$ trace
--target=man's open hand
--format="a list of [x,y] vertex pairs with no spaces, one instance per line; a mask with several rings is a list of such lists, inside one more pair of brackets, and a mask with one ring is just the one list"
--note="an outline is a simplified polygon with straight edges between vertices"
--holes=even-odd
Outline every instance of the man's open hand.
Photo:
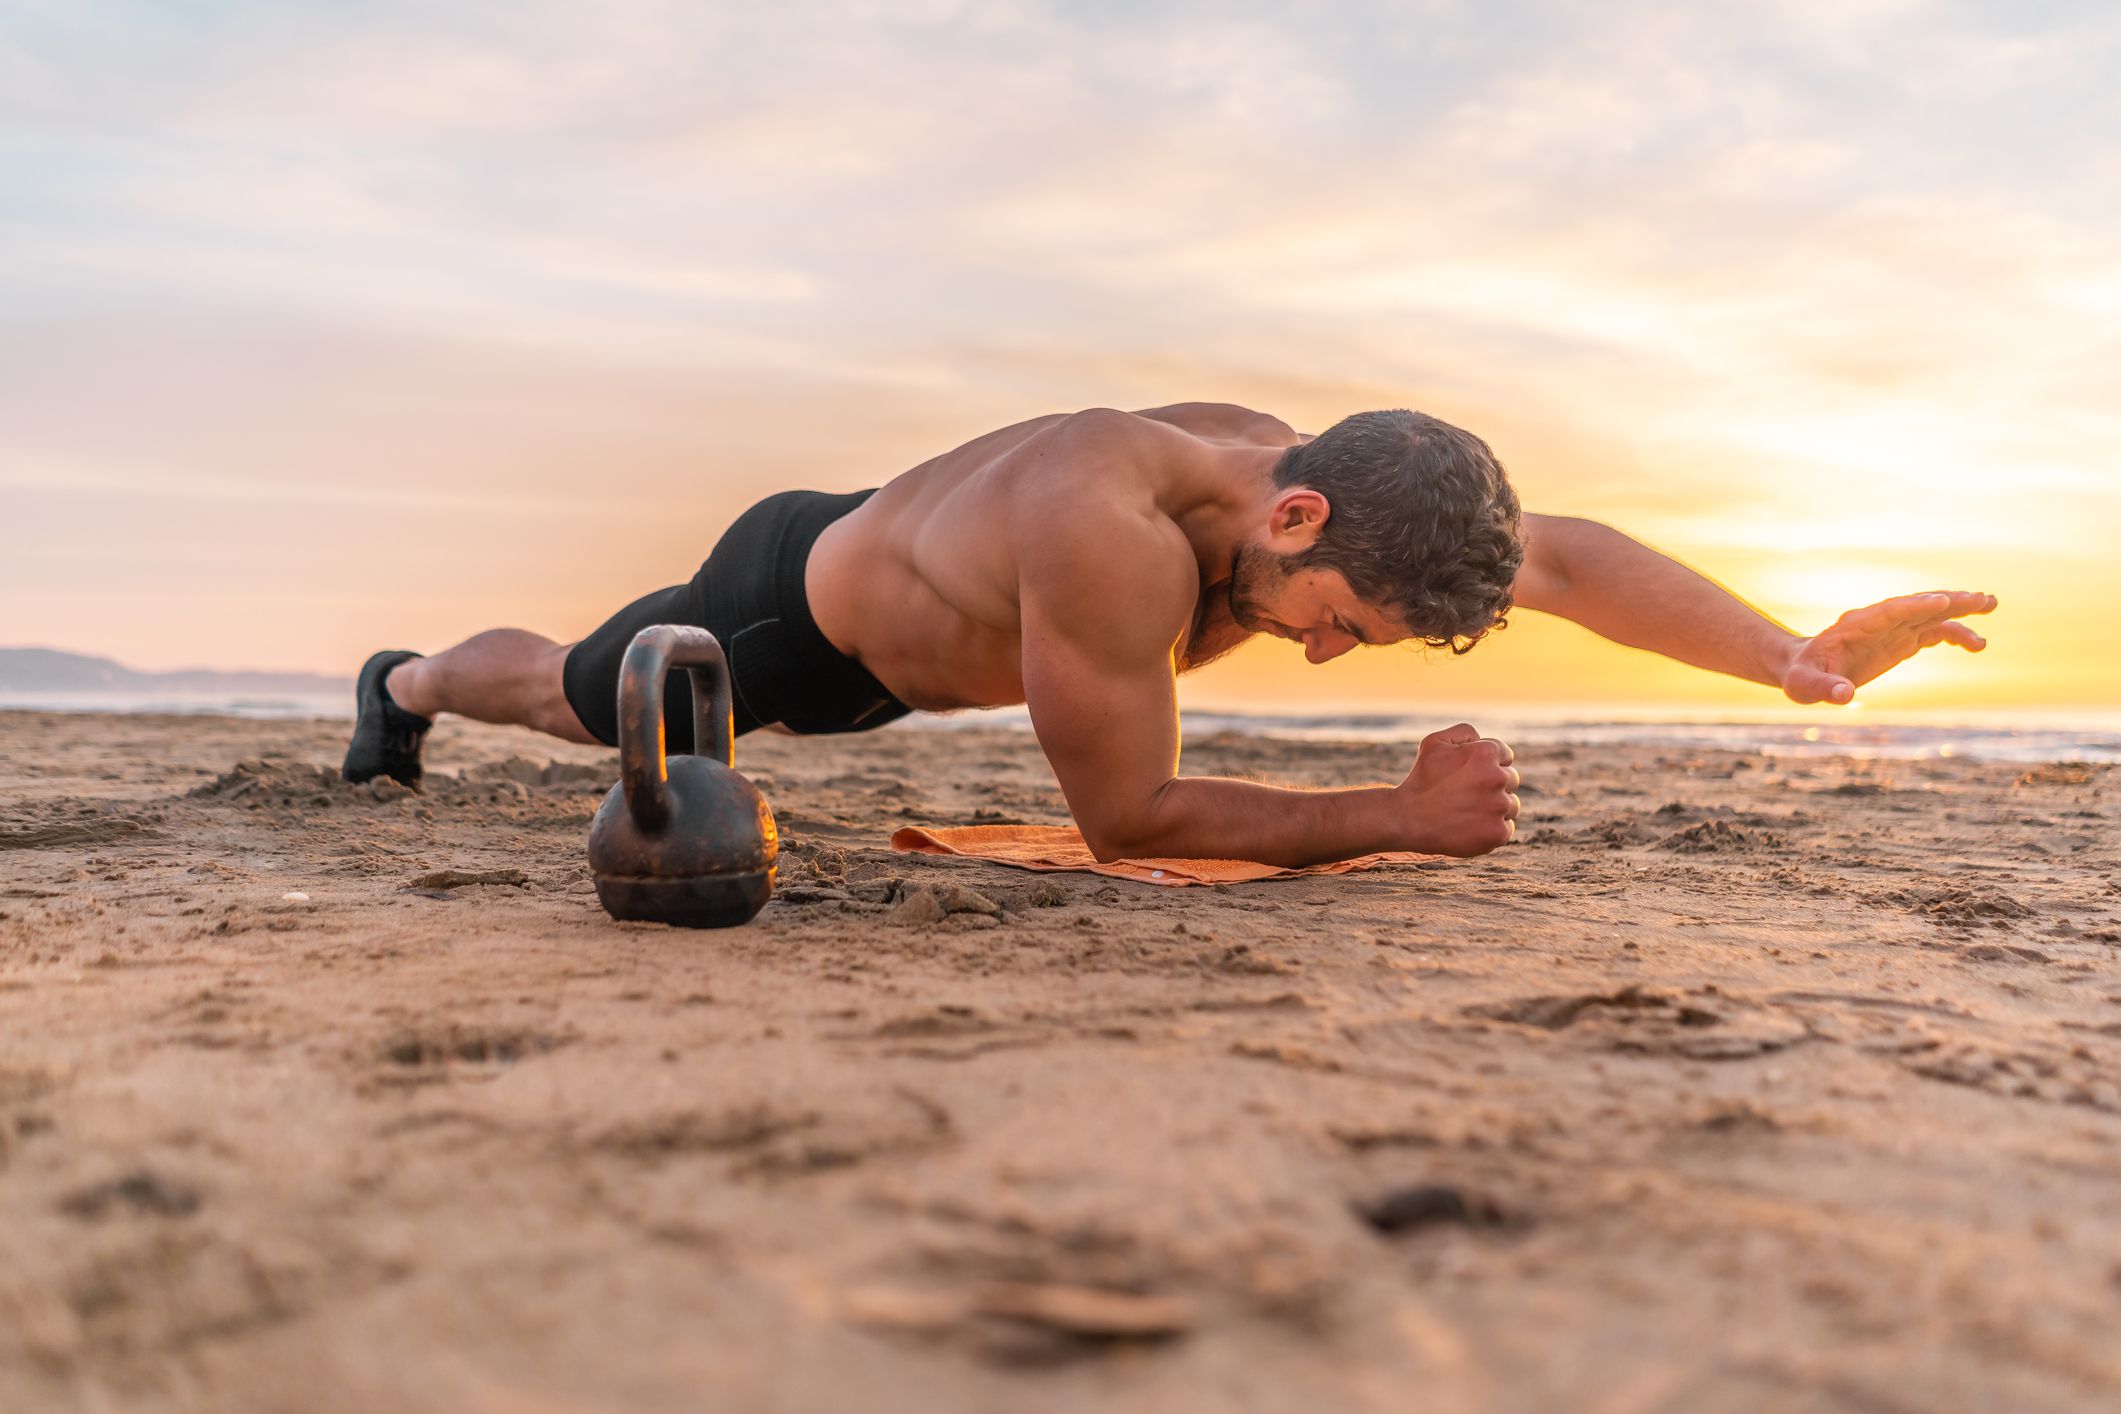
[[1404,801],[1402,817],[1407,827],[1405,848],[1463,857],[1481,855],[1515,839],[1520,802],[1515,792],[1521,784],[1511,749],[1499,740],[1482,737],[1472,725],[1461,723],[1423,738],[1412,771],[1398,789]]
[[1961,616],[1991,612],[1997,605],[1995,596],[1969,591],[1941,591],[1897,597],[1845,613],[1830,627],[1799,645],[1781,682],[1785,695],[1795,702],[1846,704],[1852,700],[1855,688],[1874,679],[1923,649],[1947,641],[1975,653],[1986,647],[1986,639],[1957,619]]

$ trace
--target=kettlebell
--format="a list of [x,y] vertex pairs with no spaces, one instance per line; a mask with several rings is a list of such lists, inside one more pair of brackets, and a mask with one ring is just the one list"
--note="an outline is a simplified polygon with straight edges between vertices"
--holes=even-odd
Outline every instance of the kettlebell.
[[[661,625],[645,628],[632,640],[623,657],[617,687],[621,778],[607,795],[592,822],[587,848],[599,900],[614,919],[656,921],[691,929],[745,924],[771,896],[779,848],[775,821],[762,794],[732,767],[733,726],[730,675],[722,647],[710,632],[691,626]],[[664,680],[671,667],[684,667],[692,677],[695,755],[665,756]]]

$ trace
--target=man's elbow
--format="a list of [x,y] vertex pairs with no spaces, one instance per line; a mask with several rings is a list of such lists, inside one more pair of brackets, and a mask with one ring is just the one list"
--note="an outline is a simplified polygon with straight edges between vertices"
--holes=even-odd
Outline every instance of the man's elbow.
[[1127,859],[1144,857],[1139,852],[1132,850],[1109,835],[1084,833],[1084,840],[1096,863],[1109,864]]
[[1168,792],[1173,782],[1167,782],[1134,808],[1122,811],[1101,812],[1078,820],[1078,827],[1089,849],[1099,863],[1110,863],[1124,859],[1162,857],[1169,854]]
[[1126,859],[1157,857],[1158,851],[1152,835],[1146,830],[1107,824],[1098,826],[1079,826],[1085,842],[1097,862],[1107,864]]

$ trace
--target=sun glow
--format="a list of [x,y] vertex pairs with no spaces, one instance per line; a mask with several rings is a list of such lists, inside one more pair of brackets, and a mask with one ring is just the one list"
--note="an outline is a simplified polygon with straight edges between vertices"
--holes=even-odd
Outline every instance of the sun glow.
[[[2121,404],[2119,185],[2109,65],[2023,58],[2102,54],[2110,17],[1889,4],[1861,9],[1878,55],[1924,55],[1864,84],[1818,17],[1848,6],[1531,6],[1507,26],[1466,5],[1233,22],[1207,51],[1190,6],[1002,6],[970,26],[887,6],[710,7],[682,34],[627,0],[602,24],[546,0],[523,0],[520,25],[435,23],[450,7],[316,6],[114,25],[86,5],[17,7],[0,66],[29,95],[0,151],[10,218],[1,224],[0,633],[169,668],[208,663],[346,671],[381,641],[432,648],[502,622],[571,638],[640,593],[685,579],[736,513],[773,489],[869,487],[989,429],[1058,409],[1212,400],[1250,404],[1311,432],[1364,408],[1415,406],[1477,432],[1500,453],[1530,510],[1603,520],[1696,567],[1801,634],[1882,597],[1947,586],[1997,593],[1985,654],[1933,648],[1862,693],[1894,709],[2121,708],[2121,674],[2085,609],[2121,600]],[[1753,710],[1781,703],[1772,687],[1701,673],[1530,614],[1462,660],[1369,650],[1316,669],[1269,643],[1189,676],[1183,692],[1228,703],[1599,702]]]
[[1801,633],[1813,633],[1827,626],[1843,613],[1898,596],[1941,586],[1911,583],[1910,576],[1890,569],[1848,565],[1844,556],[1823,564],[1810,555],[1790,563],[1768,566],[1747,579],[1745,598]]

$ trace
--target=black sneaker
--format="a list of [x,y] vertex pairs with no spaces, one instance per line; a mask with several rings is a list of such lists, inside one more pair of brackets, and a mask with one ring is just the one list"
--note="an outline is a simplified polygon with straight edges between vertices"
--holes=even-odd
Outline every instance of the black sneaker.
[[417,788],[423,772],[420,756],[423,737],[433,720],[407,712],[392,700],[383,684],[387,673],[401,663],[422,655],[407,651],[387,651],[374,654],[362,667],[356,684],[357,720],[342,769],[344,780],[362,784],[384,774],[408,787]]

